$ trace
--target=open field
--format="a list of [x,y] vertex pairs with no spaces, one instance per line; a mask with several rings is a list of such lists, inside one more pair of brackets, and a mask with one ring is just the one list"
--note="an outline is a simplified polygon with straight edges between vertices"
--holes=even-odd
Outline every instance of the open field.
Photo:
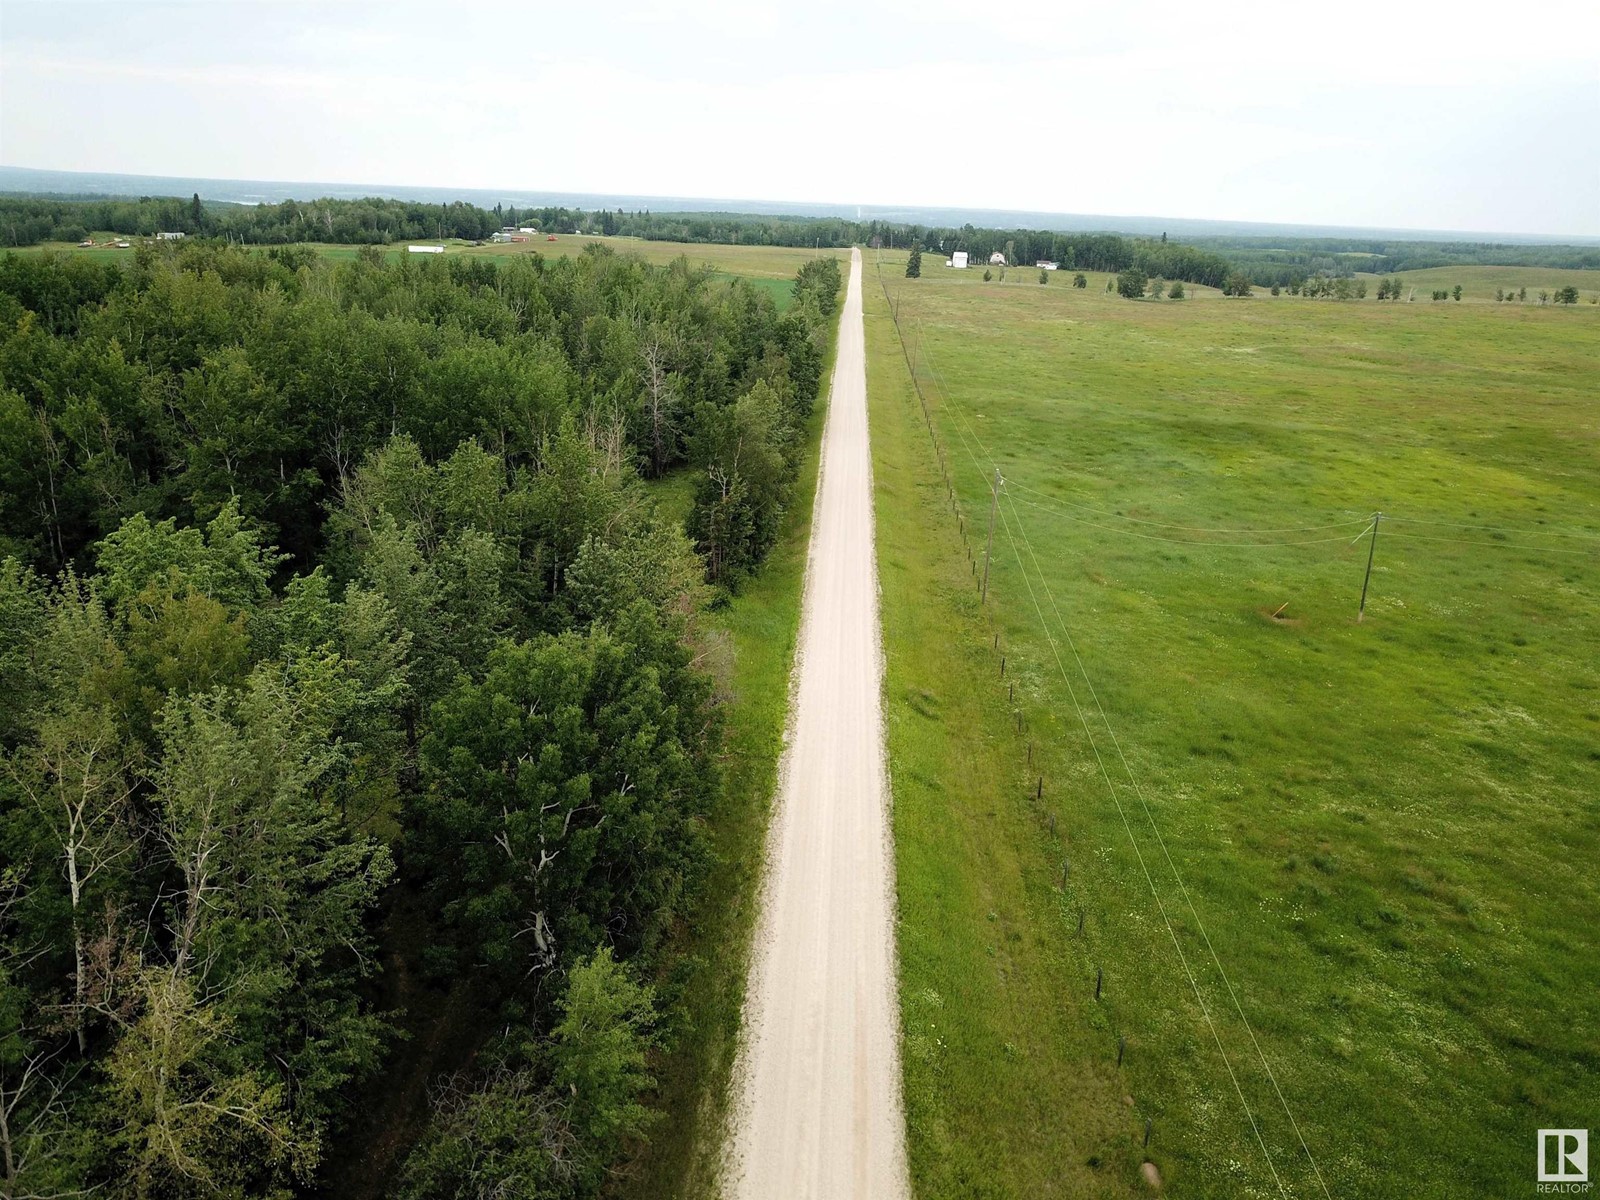
[[[1600,367],[1597,307],[1335,303],[1292,299],[1141,304],[1059,285],[981,286],[926,259],[923,280],[904,281],[902,254],[883,261],[978,557],[993,465],[1005,474],[988,617],[978,614],[971,572],[881,295],[868,317],[901,918],[902,1001],[913,1178],[920,1196],[1115,1194],[1133,1189],[1146,1152],[1175,1196],[1448,1196],[1521,1194],[1532,1187],[1536,1129],[1591,1125],[1600,1105],[1600,880],[1600,424],[1591,395]],[[1370,513],[1384,511],[1365,623],[1356,624]]]
[[[1463,288],[1463,303],[1473,300],[1494,303],[1494,290],[1499,287],[1509,290],[1527,286],[1530,295],[1527,303],[1536,305],[1539,291],[1544,290],[1552,293],[1558,288],[1570,285],[1580,289],[1580,303],[1587,305],[1591,297],[1600,296],[1600,272],[1593,271],[1517,266],[1464,266],[1435,268],[1397,273],[1394,277],[1418,289],[1418,302],[1424,301],[1433,289],[1451,289],[1458,284]],[[1374,284],[1381,276],[1365,276]]]
[[1138,1164],[1135,1115],[1122,1104],[1123,1090],[1090,1017],[1078,949],[1060,937],[1053,877],[1059,858],[1026,806],[1018,742],[990,646],[991,624],[980,610],[918,402],[868,254],[865,300],[881,608],[886,656],[885,702],[897,867],[905,1104],[914,1195],[929,1198],[1130,1196]]

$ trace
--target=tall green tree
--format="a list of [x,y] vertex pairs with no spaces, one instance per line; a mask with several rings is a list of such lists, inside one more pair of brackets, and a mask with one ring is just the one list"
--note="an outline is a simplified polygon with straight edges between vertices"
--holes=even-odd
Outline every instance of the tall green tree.
[[704,467],[687,530],[706,559],[709,579],[734,586],[753,569],[776,538],[794,481],[794,457],[797,451],[797,431],[775,392],[760,382],[728,409],[703,406],[697,416],[699,427],[694,456]]
[[1125,298],[1132,299],[1142,298],[1145,294],[1147,278],[1143,270],[1135,267],[1130,267],[1118,274],[1115,281],[1117,293]]
[[445,915],[462,933],[467,951],[509,980],[593,949],[604,935],[632,948],[654,944],[674,912],[687,880],[699,870],[704,850],[697,822],[717,784],[709,753],[714,729],[706,686],[690,671],[687,650],[642,602],[606,626],[504,644],[493,653],[483,682],[466,682],[437,706],[423,755],[426,790],[417,812],[418,852],[426,856]]

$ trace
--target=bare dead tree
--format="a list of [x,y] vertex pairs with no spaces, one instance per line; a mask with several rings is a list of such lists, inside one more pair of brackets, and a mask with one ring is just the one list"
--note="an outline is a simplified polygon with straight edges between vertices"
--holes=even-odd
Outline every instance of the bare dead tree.
[[53,836],[70,896],[74,953],[72,1023],[80,1055],[88,1050],[85,1017],[86,960],[85,893],[94,878],[134,850],[138,841],[127,816],[133,784],[120,759],[114,719],[107,713],[83,709],[51,717],[43,725],[37,745],[27,754],[7,765],[13,778],[44,819]]
[[[0,1059],[0,1200],[62,1200],[85,1193],[80,1190],[41,1191],[29,1181],[38,1169],[57,1157],[63,1150],[62,1135],[67,1126],[67,1112],[60,1098],[73,1077],[49,1071],[61,1048],[58,1041],[54,1047],[31,1046],[25,1016],[7,1033],[18,1038],[24,1051]],[[23,900],[27,870],[16,864],[0,871],[0,974],[18,970],[39,956],[40,948],[13,944],[8,927],[11,911]]]
[[639,356],[644,369],[644,389],[641,401],[649,431],[652,476],[659,477],[664,470],[673,434],[678,386],[672,367],[680,348],[677,337],[671,332],[652,322],[642,334],[639,346]]
[[63,1154],[68,1113],[61,1097],[72,1077],[48,1070],[57,1050],[42,1049],[25,1055],[11,1067],[0,1065],[0,1200],[64,1200],[89,1193],[83,1189],[40,1191],[29,1182],[39,1169]]

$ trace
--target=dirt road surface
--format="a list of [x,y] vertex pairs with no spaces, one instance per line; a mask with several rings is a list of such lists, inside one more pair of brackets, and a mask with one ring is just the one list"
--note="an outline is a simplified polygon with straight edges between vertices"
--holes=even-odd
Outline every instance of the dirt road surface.
[[899,1058],[893,918],[892,856],[881,704],[882,671],[866,397],[860,251],[854,251],[840,327],[837,359],[822,444],[822,464],[807,567],[790,732],[768,846],[767,871],[745,1012],[746,1043],[737,1073],[728,1192],[741,1200],[900,1200],[908,1195]]

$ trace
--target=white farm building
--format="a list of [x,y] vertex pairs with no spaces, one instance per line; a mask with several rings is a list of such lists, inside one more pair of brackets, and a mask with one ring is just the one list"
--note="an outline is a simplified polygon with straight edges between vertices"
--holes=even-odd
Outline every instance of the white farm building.
[[996,251],[991,254],[989,259],[990,265],[999,266],[1006,266],[1006,260],[1005,256],[1001,251]]
[[443,245],[408,245],[408,252],[414,254],[441,254],[445,251]]
[[968,252],[962,251],[955,251],[947,262],[946,266],[956,269],[968,269]]

